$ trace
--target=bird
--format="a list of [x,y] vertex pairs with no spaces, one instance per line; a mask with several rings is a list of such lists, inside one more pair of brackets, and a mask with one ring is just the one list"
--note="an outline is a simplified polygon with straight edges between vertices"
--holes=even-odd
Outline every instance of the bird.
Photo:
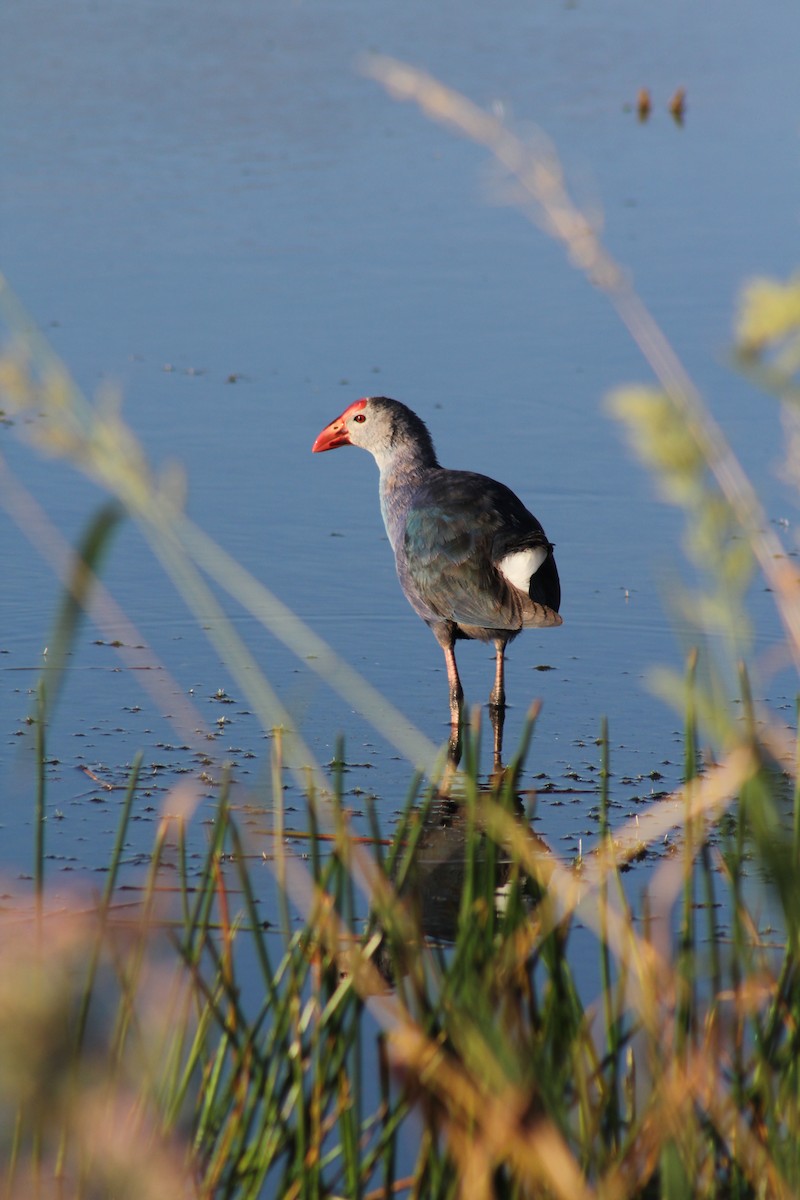
[[381,395],[357,399],[319,433],[311,448],[314,454],[352,444],[372,453],[380,472],[379,495],[383,520],[394,554],[399,583],[412,607],[430,629],[444,652],[452,722],[458,722],[464,695],[455,656],[455,641],[468,638],[495,644],[495,677],[488,705],[495,712],[505,709],[505,647],[524,629],[562,625],[560,581],[553,550],[540,522],[507,486],[481,474],[441,467],[426,423],[403,403]]

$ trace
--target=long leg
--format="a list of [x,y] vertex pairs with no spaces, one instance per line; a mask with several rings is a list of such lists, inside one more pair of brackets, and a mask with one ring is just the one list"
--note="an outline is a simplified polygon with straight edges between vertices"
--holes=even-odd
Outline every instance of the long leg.
[[435,632],[444,652],[448,680],[450,716],[450,734],[448,752],[448,763],[442,785],[443,794],[448,794],[451,779],[457,771],[461,756],[462,746],[462,712],[463,690],[458,672],[454,649],[454,638],[450,628],[439,628]]
[[459,719],[463,695],[463,691],[456,663],[453,641],[443,644],[449,687],[449,701],[452,720],[457,723]]
[[491,708],[500,709],[505,707],[504,669],[505,663],[504,658],[506,639],[498,638],[495,640],[496,656],[496,670],[494,686],[490,695],[489,703]]
[[503,738],[505,715],[505,707],[490,705],[490,712],[493,734],[493,772],[502,773],[504,769],[502,760],[503,750]]
[[439,790],[440,795],[445,798],[449,797],[451,784],[456,777],[462,754],[462,722],[455,713],[451,711],[451,719],[447,761],[445,765]]

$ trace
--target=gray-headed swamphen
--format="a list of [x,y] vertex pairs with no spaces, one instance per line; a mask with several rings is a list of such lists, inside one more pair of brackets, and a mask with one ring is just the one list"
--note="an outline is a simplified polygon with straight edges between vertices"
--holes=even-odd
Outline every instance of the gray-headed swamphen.
[[551,545],[539,521],[509,488],[483,475],[440,467],[427,425],[405,405],[384,396],[358,399],[320,433],[312,448],[315,453],[347,445],[361,446],[374,456],[380,471],[380,503],[401,586],[412,607],[429,626],[444,652],[448,677],[451,717],[457,720],[463,695],[453,645],[460,638],[493,641],[496,649],[496,676],[489,703],[494,711],[505,707],[504,662],[505,646],[524,629],[560,625],[560,582]]

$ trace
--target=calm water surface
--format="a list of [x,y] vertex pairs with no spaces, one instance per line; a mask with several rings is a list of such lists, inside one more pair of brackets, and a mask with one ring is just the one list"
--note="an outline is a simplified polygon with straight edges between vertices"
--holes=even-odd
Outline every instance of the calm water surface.
[[[402,399],[427,419],[443,462],[505,480],[540,517],[558,549],[565,626],[518,639],[509,653],[506,748],[513,748],[531,700],[544,700],[526,780],[554,786],[541,796],[539,832],[568,856],[593,832],[600,716],[609,715],[619,817],[679,779],[681,721],[649,693],[651,665],[682,660],[665,593],[679,566],[679,518],[658,500],[601,409],[605,393],[649,374],[604,299],[564,262],[561,252],[496,196],[485,154],[392,101],[356,70],[358,55],[374,49],[417,63],[525,130],[534,121],[557,143],[578,198],[603,211],[608,245],[629,269],[743,458],[774,520],[796,520],[773,469],[781,451],[776,411],[726,369],[736,291],[753,272],[788,274],[798,263],[800,79],[795,67],[800,21],[796,0],[687,2],[495,6],[290,2],[71,4],[6,0],[0,13],[0,266],[83,388],[119,387],[126,416],[155,465],[178,459],[188,472],[188,512],[438,743],[448,732],[442,653],[401,595],[379,515],[375,464],[355,449],[312,458],[314,435],[358,395],[382,393]],[[139,672],[123,669],[109,638],[87,623],[79,638],[66,691],[49,732],[50,877],[90,877],[108,855],[122,794],[99,789],[96,779],[120,786],[136,749],[144,749],[148,791],[138,802],[128,855],[133,868],[149,848],[162,801],[176,783],[207,768],[185,734],[165,718],[174,706],[141,691],[141,676],[170,673],[177,699],[191,695],[214,757],[234,760],[255,843],[269,823],[268,740],[134,528],[116,538],[103,578],[147,641]],[[57,601],[52,574],[7,514],[0,521],[0,720],[2,860],[13,891],[32,862],[32,778],[26,717]],[[344,734],[352,788],[376,793],[387,828],[404,800],[410,769],[363,720],[233,606],[234,621],[323,763]],[[75,538],[102,496],[66,466],[39,458],[4,426],[0,450],[67,538]],[[491,681],[491,652],[465,643],[459,653],[468,699],[485,703]],[[766,596],[756,595],[761,651],[779,638]],[[788,704],[795,684],[779,675],[760,686],[776,705]],[[678,127],[665,108],[678,85],[687,87],[686,122]],[[642,125],[632,109],[640,86],[651,89],[654,114]],[[215,788],[200,781],[210,801],[196,819],[198,847]]]

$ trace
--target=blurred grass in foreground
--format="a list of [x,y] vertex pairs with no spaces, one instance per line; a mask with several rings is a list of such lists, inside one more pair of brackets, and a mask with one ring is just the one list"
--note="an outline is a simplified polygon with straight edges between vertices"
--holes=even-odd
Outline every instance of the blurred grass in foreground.
[[[36,798],[35,896],[29,913],[16,907],[0,920],[4,969],[0,990],[0,1147],[5,1195],[27,1196],[434,1197],[789,1197],[800,1193],[800,900],[797,735],[751,696],[746,592],[757,570],[773,591],[789,662],[800,663],[798,575],[721,433],[640,300],[569,197],[553,151],[524,144],[493,118],[410,67],[373,58],[368,69],[394,91],[488,146],[521,188],[521,207],[564,243],[572,260],[606,291],[648,358],[659,386],[621,390],[609,403],[669,501],[685,510],[688,552],[698,566],[698,592],[684,604],[703,650],[660,684],[685,713],[685,785],[629,826],[611,829],[608,736],[600,736],[602,834],[577,863],[561,862],[535,838],[516,798],[525,747],[489,788],[478,781],[477,731],[469,729],[454,799],[440,793],[452,782],[443,756],[275,599],[186,520],[177,473],[154,477],[114,404],[88,405],[2,286],[0,304],[14,338],[0,364],[2,403],[40,450],[66,457],[107,488],[121,510],[138,522],[196,618],[214,629],[215,644],[267,729],[281,726],[273,766],[277,799],[284,770],[306,789],[310,830],[308,863],[286,852],[283,812],[276,812],[272,859],[282,912],[263,914],[256,896],[252,863],[223,791],[202,871],[188,878],[184,818],[163,818],[138,904],[123,906],[115,884],[139,772],[134,766],[104,895],[97,903],[53,911],[44,874],[45,790],[41,775]],[[224,618],[204,577],[229,590],[349,699],[419,769],[404,817],[386,848],[374,813],[372,846],[351,837],[340,785],[316,767],[275,691]],[[82,607],[117,636],[126,617],[103,588],[96,571],[118,514],[100,513],[76,555],[62,545],[46,515],[0,459],[0,486],[6,505],[53,564],[66,590],[54,641],[56,670],[40,688],[35,718],[38,761],[44,762],[48,714]],[[799,484],[797,409],[800,350],[800,283],[754,283],[743,295],[735,346],[742,368],[781,399],[789,436],[786,474]],[[634,913],[619,873],[676,827],[682,831],[677,852],[658,861]],[[576,989],[576,926],[596,936],[599,986],[594,1000]],[[447,925],[430,941],[427,902],[443,886],[434,874],[440,840],[451,849]],[[165,886],[163,856],[168,838],[178,847],[178,893]],[[370,903],[365,929],[356,887]]]

